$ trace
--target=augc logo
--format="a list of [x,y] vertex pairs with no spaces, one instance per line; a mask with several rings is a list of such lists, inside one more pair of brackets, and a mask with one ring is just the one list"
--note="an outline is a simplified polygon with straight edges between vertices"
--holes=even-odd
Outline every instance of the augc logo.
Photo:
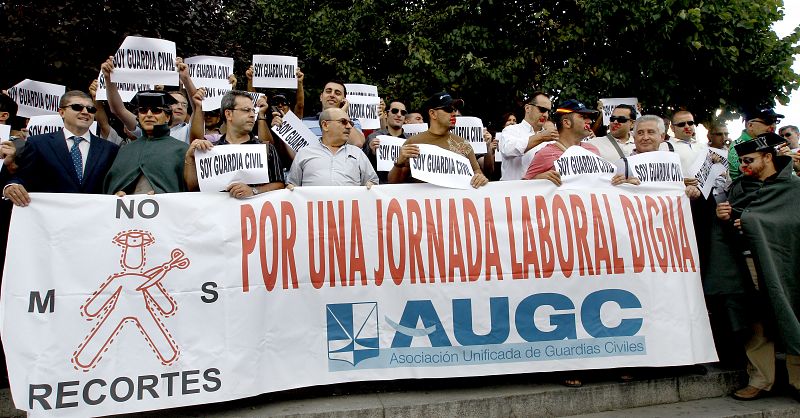
[[378,313],[377,302],[362,302],[356,303],[327,304],[327,327],[328,355],[330,360],[344,361],[354,366],[366,359],[379,356],[379,346]]

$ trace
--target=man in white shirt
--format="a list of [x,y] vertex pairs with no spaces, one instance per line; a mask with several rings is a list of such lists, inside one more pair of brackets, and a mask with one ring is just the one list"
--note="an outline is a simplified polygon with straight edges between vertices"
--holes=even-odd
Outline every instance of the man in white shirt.
[[667,141],[671,145],[670,150],[674,150],[680,157],[685,179],[689,177],[688,173],[698,156],[707,154],[708,150],[707,144],[699,143],[695,138],[695,128],[696,126],[693,115],[688,111],[682,110],[673,114],[671,124],[674,136]]
[[612,112],[608,129],[609,133],[606,136],[593,138],[587,142],[595,146],[600,152],[601,157],[612,162],[628,156],[635,147],[634,140],[631,134],[632,127],[638,115],[636,110],[632,105],[622,104],[616,107]]
[[523,122],[504,128],[498,147],[502,155],[502,174],[500,180],[521,180],[532,160],[535,153],[544,143],[557,140],[559,136],[556,127],[552,122],[548,123],[548,117],[552,109],[552,104],[550,99],[545,93],[535,92],[524,106],[525,113]]

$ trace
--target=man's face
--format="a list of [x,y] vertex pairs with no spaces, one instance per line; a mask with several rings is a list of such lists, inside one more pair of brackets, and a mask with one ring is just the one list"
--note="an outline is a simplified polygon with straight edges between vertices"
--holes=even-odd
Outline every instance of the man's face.
[[350,131],[353,126],[352,122],[344,110],[340,109],[334,109],[331,114],[330,120],[323,121],[323,142],[330,145],[338,146],[344,144],[349,137]]
[[325,86],[320,96],[320,100],[322,105],[322,110],[334,107],[340,107],[345,98],[344,90],[344,86],[340,84],[332,82],[328,82]]
[[799,147],[798,140],[800,136],[798,133],[790,128],[784,128],[780,130],[780,135],[789,142],[790,148],[794,149]]
[[634,133],[635,150],[639,153],[644,153],[658,150],[665,137],[665,134],[659,133],[658,124],[654,121],[647,121],[643,122],[640,122]]
[[226,119],[230,129],[240,132],[250,132],[255,124],[256,113],[254,111],[254,106],[251,98],[247,97],[235,96],[234,109],[228,109],[225,111],[226,115]]
[[687,112],[680,112],[673,117],[672,124],[672,129],[674,134],[677,139],[688,140],[694,137],[695,133],[695,122],[692,114]]
[[206,129],[209,129],[218,127],[220,120],[220,115],[218,111],[205,111],[204,114],[204,121]]
[[741,171],[744,175],[757,178],[761,178],[769,164],[772,164],[771,157],[768,153],[755,152],[748,154],[739,157]]
[[175,125],[184,122],[186,118],[188,109],[188,101],[182,94],[178,93],[170,93],[173,98],[178,102],[169,106],[172,110],[173,120],[173,125]]
[[455,125],[456,121],[456,117],[458,110],[451,105],[429,110],[431,126],[436,126],[445,128],[450,129]]
[[724,126],[714,127],[709,131],[708,136],[709,143],[711,147],[720,149],[723,148],[726,142],[730,140],[728,128]]
[[154,126],[165,124],[169,121],[169,115],[160,107],[154,107],[144,106],[138,108],[138,116],[140,125],[145,132],[152,132]]
[[548,118],[552,109],[552,104],[550,99],[543,95],[537,95],[530,104],[526,105],[526,117],[531,125],[537,130],[540,130]]
[[[64,121],[64,126],[69,130],[73,132],[85,132],[90,126],[94,120],[94,114],[89,113],[86,106],[94,106],[94,105],[91,99],[78,97],[71,97],[65,107],[59,109],[59,113]],[[76,104],[84,106],[84,108],[80,111],[73,110],[70,106]]]
[[763,119],[759,118],[755,118],[747,121],[747,132],[751,137],[755,137],[764,133],[769,132],[775,132],[775,124],[773,123],[771,124]]
[[628,139],[633,123],[633,119],[631,119],[630,109],[622,108],[615,108],[612,112],[609,128],[612,136],[617,139]]
[[576,136],[581,137],[585,137],[590,133],[593,120],[590,116],[583,114],[575,113],[571,113],[567,116],[571,122],[570,130],[574,132]]
[[387,119],[387,124],[394,129],[400,129],[404,122],[407,110],[404,104],[400,102],[391,102],[387,111],[388,118]]
[[411,113],[407,114],[404,123],[407,124],[411,124],[424,123],[424,119],[420,113],[414,112],[415,113]]

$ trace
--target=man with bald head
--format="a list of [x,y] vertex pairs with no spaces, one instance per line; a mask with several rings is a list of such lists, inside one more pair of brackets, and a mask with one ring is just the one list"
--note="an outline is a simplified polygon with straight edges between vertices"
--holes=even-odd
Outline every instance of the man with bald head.
[[348,143],[353,127],[353,122],[345,111],[338,107],[328,107],[319,114],[319,126],[322,134],[320,142],[303,148],[296,154],[286,180],[287,188],[291,190],[296,186],[352,186],[363,185],[369,187],[379,182],[378,177],[368,159],[360,148]]

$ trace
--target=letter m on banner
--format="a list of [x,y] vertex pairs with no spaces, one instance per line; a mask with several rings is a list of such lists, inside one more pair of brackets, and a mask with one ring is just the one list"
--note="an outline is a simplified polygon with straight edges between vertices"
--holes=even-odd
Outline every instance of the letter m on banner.
[[376,302],[362,302],[358,303],[328,304],[326,307],[327,315],[327,335],[329,359],[344,361],[354,366],[363,360],[379,356],[378,311]]

